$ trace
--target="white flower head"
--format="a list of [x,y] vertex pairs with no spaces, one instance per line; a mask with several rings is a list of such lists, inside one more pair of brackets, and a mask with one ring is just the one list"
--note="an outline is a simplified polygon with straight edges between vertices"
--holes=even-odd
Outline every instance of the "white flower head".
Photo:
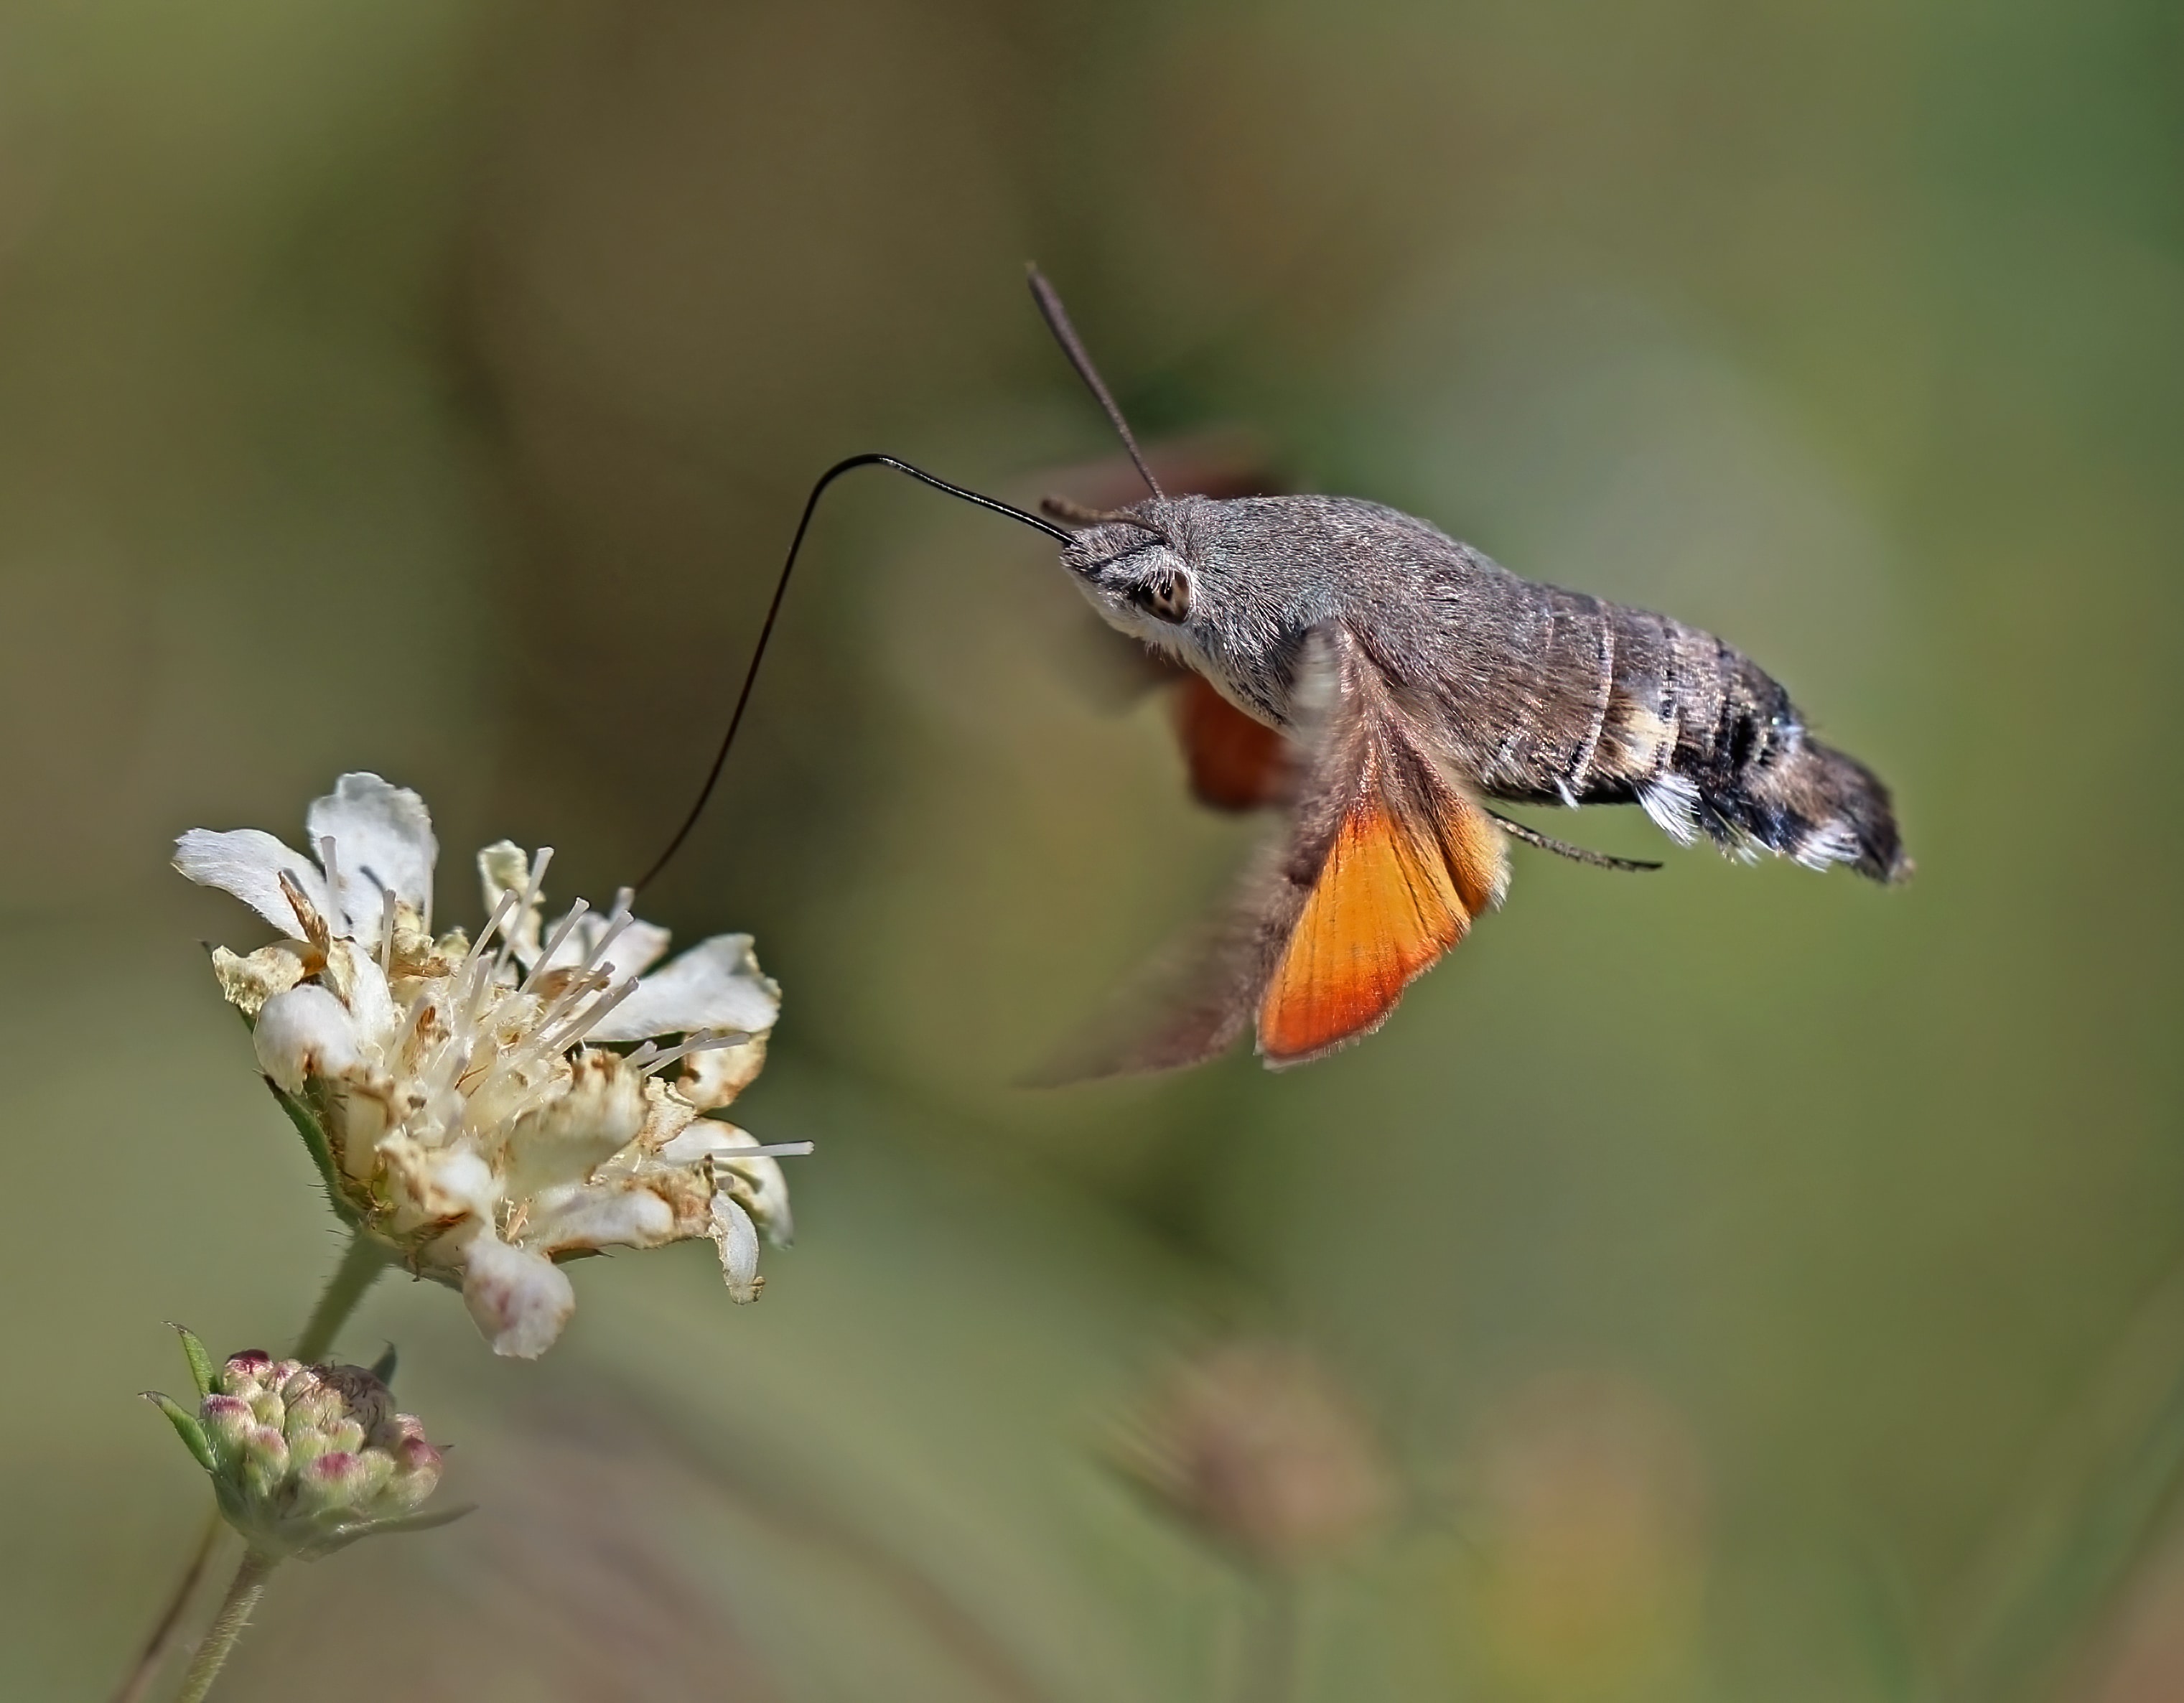
[[225,995],[252,1021],[259,1064],[310,1147],[337,1212],[393,1249],[415,1272],[455,1285],[496,1353],[532,1359],[555,1341],[575,1305],[563,1261],[608,1247],[649,1248],[701,1237],[716,1242],[732,1297],[756,1299],[759,1238],[785,1244],[792,1222],[777,1154],[809,1151],[808,1143],[769,1147],[716,1116],[758,1074],[779,1008],[779,988],[759,970],[748,935],[720,935],[665,963],[668,932],[633,917],[627,890],[604,916],[582,902],[544,925],[543,882],[552,854],[499,843],[478,854],[488,920],[473,943],[460,932],[430,932],[436,844],[422,800],[371,774],[345,774],[307,815],[315,860],[260,831],[191,831],[178,840],[175,866],[188,878],[238,896],[288,937],[244,956],[215,948],[214,969]]

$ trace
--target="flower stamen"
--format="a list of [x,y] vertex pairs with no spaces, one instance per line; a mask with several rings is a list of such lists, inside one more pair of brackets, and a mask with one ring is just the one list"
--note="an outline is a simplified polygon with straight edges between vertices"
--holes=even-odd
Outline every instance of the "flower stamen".
[[549,1037],[541,1037],[532,1046],[541,1055],[561,1052],[574,1045],[638,990],[638,978],[632,976],[588,1006],[573,1014]]
[[475,942],[466,954],[456,973],[458,986],[464,985],[465,980],[488,948],[496,930],[500,927],[518,898],[515,889],[504,889]]
[[575,901],[571,910],[557,927],[542,950],[539,956],[519,987],[519,992],[530,993],[545,971],[551,960],[589,910],[588,903],[581,898]]
[[693,1036],[674,1048],[655,1053],[652,1042],[629,1056],[625,1063],[637,1068],[640,1076],[650,1077],[670,1064],[692,1054],[744,1044],[753,1038],[746,1031],[725,1031]]
[[629,907],[630,890],[623,889],[617,895],[616,904],[608,917],[605,927],[586,956],[581,967],[585,971],[610,970],[612,966],[604,963],[604,954],[635,920]]
[[353,926],[341,897],[340,873],[337,858],[336,840],[331,836],[325,836],[318,843],[320,863],[326,877],[330,907],[333,914],[332,921],[338,925],[337,932],[345,936]]
[[528,916],[538,904],[544,875],[554,856],[554,847],[540,847],[531,861],[530,871],[517,910],[518,921],[504,929],[504,939],[493,965],[493,979],[497,981],[504,971],[517,943],[517,936],[524,928],[521,918]]

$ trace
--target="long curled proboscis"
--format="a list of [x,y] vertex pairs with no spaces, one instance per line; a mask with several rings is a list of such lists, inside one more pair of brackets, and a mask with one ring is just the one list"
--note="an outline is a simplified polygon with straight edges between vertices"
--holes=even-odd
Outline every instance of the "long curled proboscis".
[[760,628],[726,732],[694,804],[663,851],[634,887],[640,891],[657,877],[694,830],[716,786],[752,696],[754,686],[777,620],[798,555],[821,497],[833,481],[848,471],[865,466],[884,466],[905,475],[948,495],[1004,515],[1043,532],[1067,546],[1073,542],[1072,534],[1030,513],[1000,500],[959,487],[890,454],[871,453],[850,457],[827,470],[815,484],[805,506]]

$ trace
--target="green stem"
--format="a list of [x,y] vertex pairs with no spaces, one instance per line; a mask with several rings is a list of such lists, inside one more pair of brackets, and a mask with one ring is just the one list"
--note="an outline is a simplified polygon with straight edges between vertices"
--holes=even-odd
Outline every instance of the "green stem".
[[292,1359],[315,1363],[329,1352],[337,1332],[392,1257],[383,1245],[364,1231],[354,1232],[341,1261],[309,1318],[292,1350]]
[[176,1703],[202,1703],[240,1637],[276,1564],[276,1560],[254,1550],[248,1552],[227,1592],[211,1628],[198,1648]]

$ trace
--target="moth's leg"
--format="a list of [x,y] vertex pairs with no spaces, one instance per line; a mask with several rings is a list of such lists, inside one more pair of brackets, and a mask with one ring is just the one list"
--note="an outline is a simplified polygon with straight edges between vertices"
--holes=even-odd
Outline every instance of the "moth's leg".
[[1509,836],[1541,849],[1589,866],[1628,871],[1657,871],[1663,866],[1659,861],[1626,859],[1600,853],[1561,841],[1490,810],[1485,812]]

